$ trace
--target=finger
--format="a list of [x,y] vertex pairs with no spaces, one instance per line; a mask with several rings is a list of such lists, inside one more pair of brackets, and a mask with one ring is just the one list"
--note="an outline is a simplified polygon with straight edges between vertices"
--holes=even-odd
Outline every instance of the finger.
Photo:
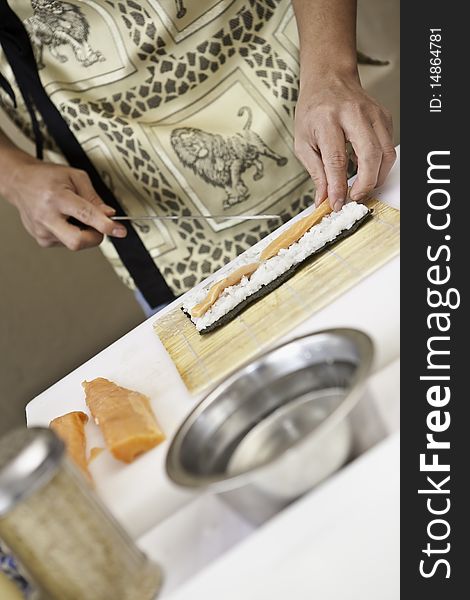
[[81,223],[93,228],[102,234],[117,237],[126,237],[127,231],[124,226],[118,225],[114,222],[92,203],[71,192],[65,192],[61,198],[59,206],[63,214],[69,217],[73,217]]
[[115,215],[116,214],[116,210],[108,205],[104,204],[101,205],[96,208],[99,208],[106,216],[111,217]]
[[38,244],[40,246],[45,248],[57,245],[62,245],[49,230],[42,225],[31,221],[27,213],[20,212],[20,217],[23,225],[25,229]]
[[56,236],[49,235],[51,236],[45,236],[37,237],[36,240],[39,246],[43,248],[59,247],[63,247],[65,245],[54,237]]
[[318,145],[327,180],[327,194],[332,208],[336,211],[340,210],[346,200],[347,192],[347,169],[348,161],[344,133],[339,127],[334,126],[330,126],[318,132]]
[[385,127],[389,134],[391,140],[393,137],[393,120],[391,112],[387,109],[383,107],[382,108],[382,114],[384,119],[384,123]]
[[296,154],[309,174],[315,185],[315,206],[319,206],[327,197],[327,180],[322,161],[318,153],[307,143],[301,143],[296,149]]
[[91,229],[82,230],[64,220],[59,219],[53,221],[49,226],[51,232],[55,237],[59,241],[70,250],[77,251],[97,246],[100,244],[104,237],[98,231]]
[[105,204],[101,204],[96,206],[96,208],[102,212],[102,213],[108,217],[112,217],[116,215],[116,210],[110,206]]
[[377,186],[381,186],[384,182],[396,160],[396,154],[391,133],[385,122],[379,121],[372,124],[382,150],[382,160],[377,179]]
[[114,215],[116,211],[112,207],[105,204],[94,188],[89,176],[84,170],[72,169],[70,172],[70,177],[78,195],[101,209],[104,213],[110,216]]
[[36,226],[35,231],[34,237],[39,245],[44,248],[47,248],[57,246],[63,246],[63,244],[55,237],[51,231],[42,226]]
[[351,189],[350,196],[352,200],[357,201],[364,200],[372,191],[376,187],[379,172],[382,160],[382,150],[376,134],[371,124],[366,121],[364,121],[349,133],[348,131],[348,136],[356,154],[358,162],[357,176]]

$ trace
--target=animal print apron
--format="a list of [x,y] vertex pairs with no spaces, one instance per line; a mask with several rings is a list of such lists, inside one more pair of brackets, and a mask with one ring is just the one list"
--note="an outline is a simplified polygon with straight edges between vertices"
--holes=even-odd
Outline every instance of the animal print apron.
[[[313,202],[312,182],[295,157],[293,147],[293,119],[298,90],[297,32],[290,0],[148,0],[144,1],[54,0],[8,0],[29,33],[44,88],[69,125],[93,164],[128,214],[188,215],[195,213],[232,215],[262,213],[282,214],[285,221]],[[277,221],[177,221],[138,222],[138,234],[174,294],[181,294],[279,226]],[[31,122],[24,104],[14,108],[7,93],[0,93],[0,104],[13,121],[31,137]],[[135,285],[110,241],[106,239],[100,247],[120,277],[131,287]],[[15,80],[0,52],[0,70],[15,90]]]

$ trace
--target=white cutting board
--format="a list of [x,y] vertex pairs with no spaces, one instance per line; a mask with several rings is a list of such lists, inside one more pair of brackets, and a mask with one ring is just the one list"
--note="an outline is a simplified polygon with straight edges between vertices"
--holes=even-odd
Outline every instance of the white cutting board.
[[[55,417],[73,410],[86,410],[81,382],[98,377],[105,377],[121,385],[148,395],[155,414],[169,439],[181,421],[201,396],[189,394],[173,364],[153,330],[153,323],[156,317],[152,317],[31,401],[26,408],[28,426],[40,425],[45,426]],[[168,440],[130,465],[125,465],[113,459],[108,452],[104,452],[90,465],[98,493],[116,517],[134,537],[140,536],[190,501],[194,495],[175,488],[165,477],[164,459],[168,446]],[[399,258],[395,258],[296,328],[285,338],[329,327],[355,327],[368,333],[374,341],[376,350],[375,372],[391,362],[399,356]],[[398,164],[387,183],[375,196],[396,208],[399,202]],[[87,430],[89,447],[103,446],[101,435],[94,423],[88,423]],[[160,315],[172,309],[170,304]]]

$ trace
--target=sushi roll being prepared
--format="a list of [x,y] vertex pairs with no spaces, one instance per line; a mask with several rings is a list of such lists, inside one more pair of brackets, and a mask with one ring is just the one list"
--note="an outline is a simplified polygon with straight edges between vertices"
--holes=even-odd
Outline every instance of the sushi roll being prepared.
[[271,241],[257,246],[256,251],[252,250],[245,253],[232,273],[209,286],[188,293],[182,307],[200,333],[207,333],[231,320],[250,303],[266,295],[292,276],[302,263],[328,246],[351,234],[371,216],[371,212],[365,205],[352,202],[345,204],[339,212],[334,213],[326,199],[318,208],[308,215],[298,220]]

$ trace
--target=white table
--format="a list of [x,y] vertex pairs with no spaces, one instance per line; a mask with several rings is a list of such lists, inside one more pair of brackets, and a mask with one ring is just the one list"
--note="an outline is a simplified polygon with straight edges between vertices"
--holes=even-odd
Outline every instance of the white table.
[[[176,489],[165,477],[164,458],[169,442],[165,442],[126,467],[104,452],[91,465],[98,492],[111,511],[147,552],[165,566],[169,576],[162,597],[177,600],[202,597],[227,600],[243,597],[256,599],[285,597],[296,581],[303,582],[294,595],[296,600],[318,597],[322,600],[397,598],[397,595],[373,595],[373,583],[368,587],[355,580],[351,568],[360,557],[354,550],[358,542],[356,526],[364,526],[363,534],[371,528],[368,489],[364,488],[366,496],[354,495],[361,480],[365,486],[369,476],[385,486],[374,490],[387,505],[383,516],[375,511],[371,537],[385,535],[386,555],[375,551],[365,554],[367,561],[374,555],[374,568],[380,572],[376,561],[391,565],[395,577],[397,566],[388,555],[395,547],[398,534],[388,530],[398,513],[395,495],[389,496],[388,483],[380,478],[385,467],[396,478],[396,442],[386,443],[341,471],[319,490],[315,490],[260,530],[255,530],[215,496],[199,496]],[[70,410],[86,410],[81,382],[98,376],[105,377],[148,395],[160,423],[169,438],[200,396],[189,393],[153,329],[154,316],[31,401],[27,407],[27,425],[48,425],[51,419]],[[398,403],[399,309],[399,258],[395,258],[289,333],[284,339],[319,329],[342,326],[355,327],[368,333],[374,341],[376,353],[371,384],[377,404],[390,432],[397,428]],[[338,581],[327,593],[326,581],[317,587],[303,587],[309,577],[314,564],[319,575],[347,573],[358,589],[347,586],[350,595],[342,595]],[[399,204],[398,162],[386,185],[376,196],[395,207]],[[327,520],[313,520],[310,533],[316,541],[306,539],[305,514],[322,513],[328,507]],[[90,447],[104,445],[96,426],[91,422],[86,430]],[[225,576],[230,580],[230,596],[216,591]],[[247,584],[237,580],[237,573],[246,572]],[[358,519],[346,517],[348,506]],[[215,558],[234,547],[222,561]],[[335,510],[340,511],[342,519],[336,520]],[[271,551],[277,538],[277,552]],[[172,304],[158,316],[172,309]],[[269,578],[273,578],[267,594]],[[252,567],[256,556],[257,568]]]
[[[165,600],[187,600],[205,598],[212,600],[287,600],[399,600],[399,436],[395,434],[365,454],[323,485],[303,498],[185,583],[172,593],[163,596]],[[152,549],[151,540],[145,539],[147,549]],[[155,537],[152,544],[159,544]]]

